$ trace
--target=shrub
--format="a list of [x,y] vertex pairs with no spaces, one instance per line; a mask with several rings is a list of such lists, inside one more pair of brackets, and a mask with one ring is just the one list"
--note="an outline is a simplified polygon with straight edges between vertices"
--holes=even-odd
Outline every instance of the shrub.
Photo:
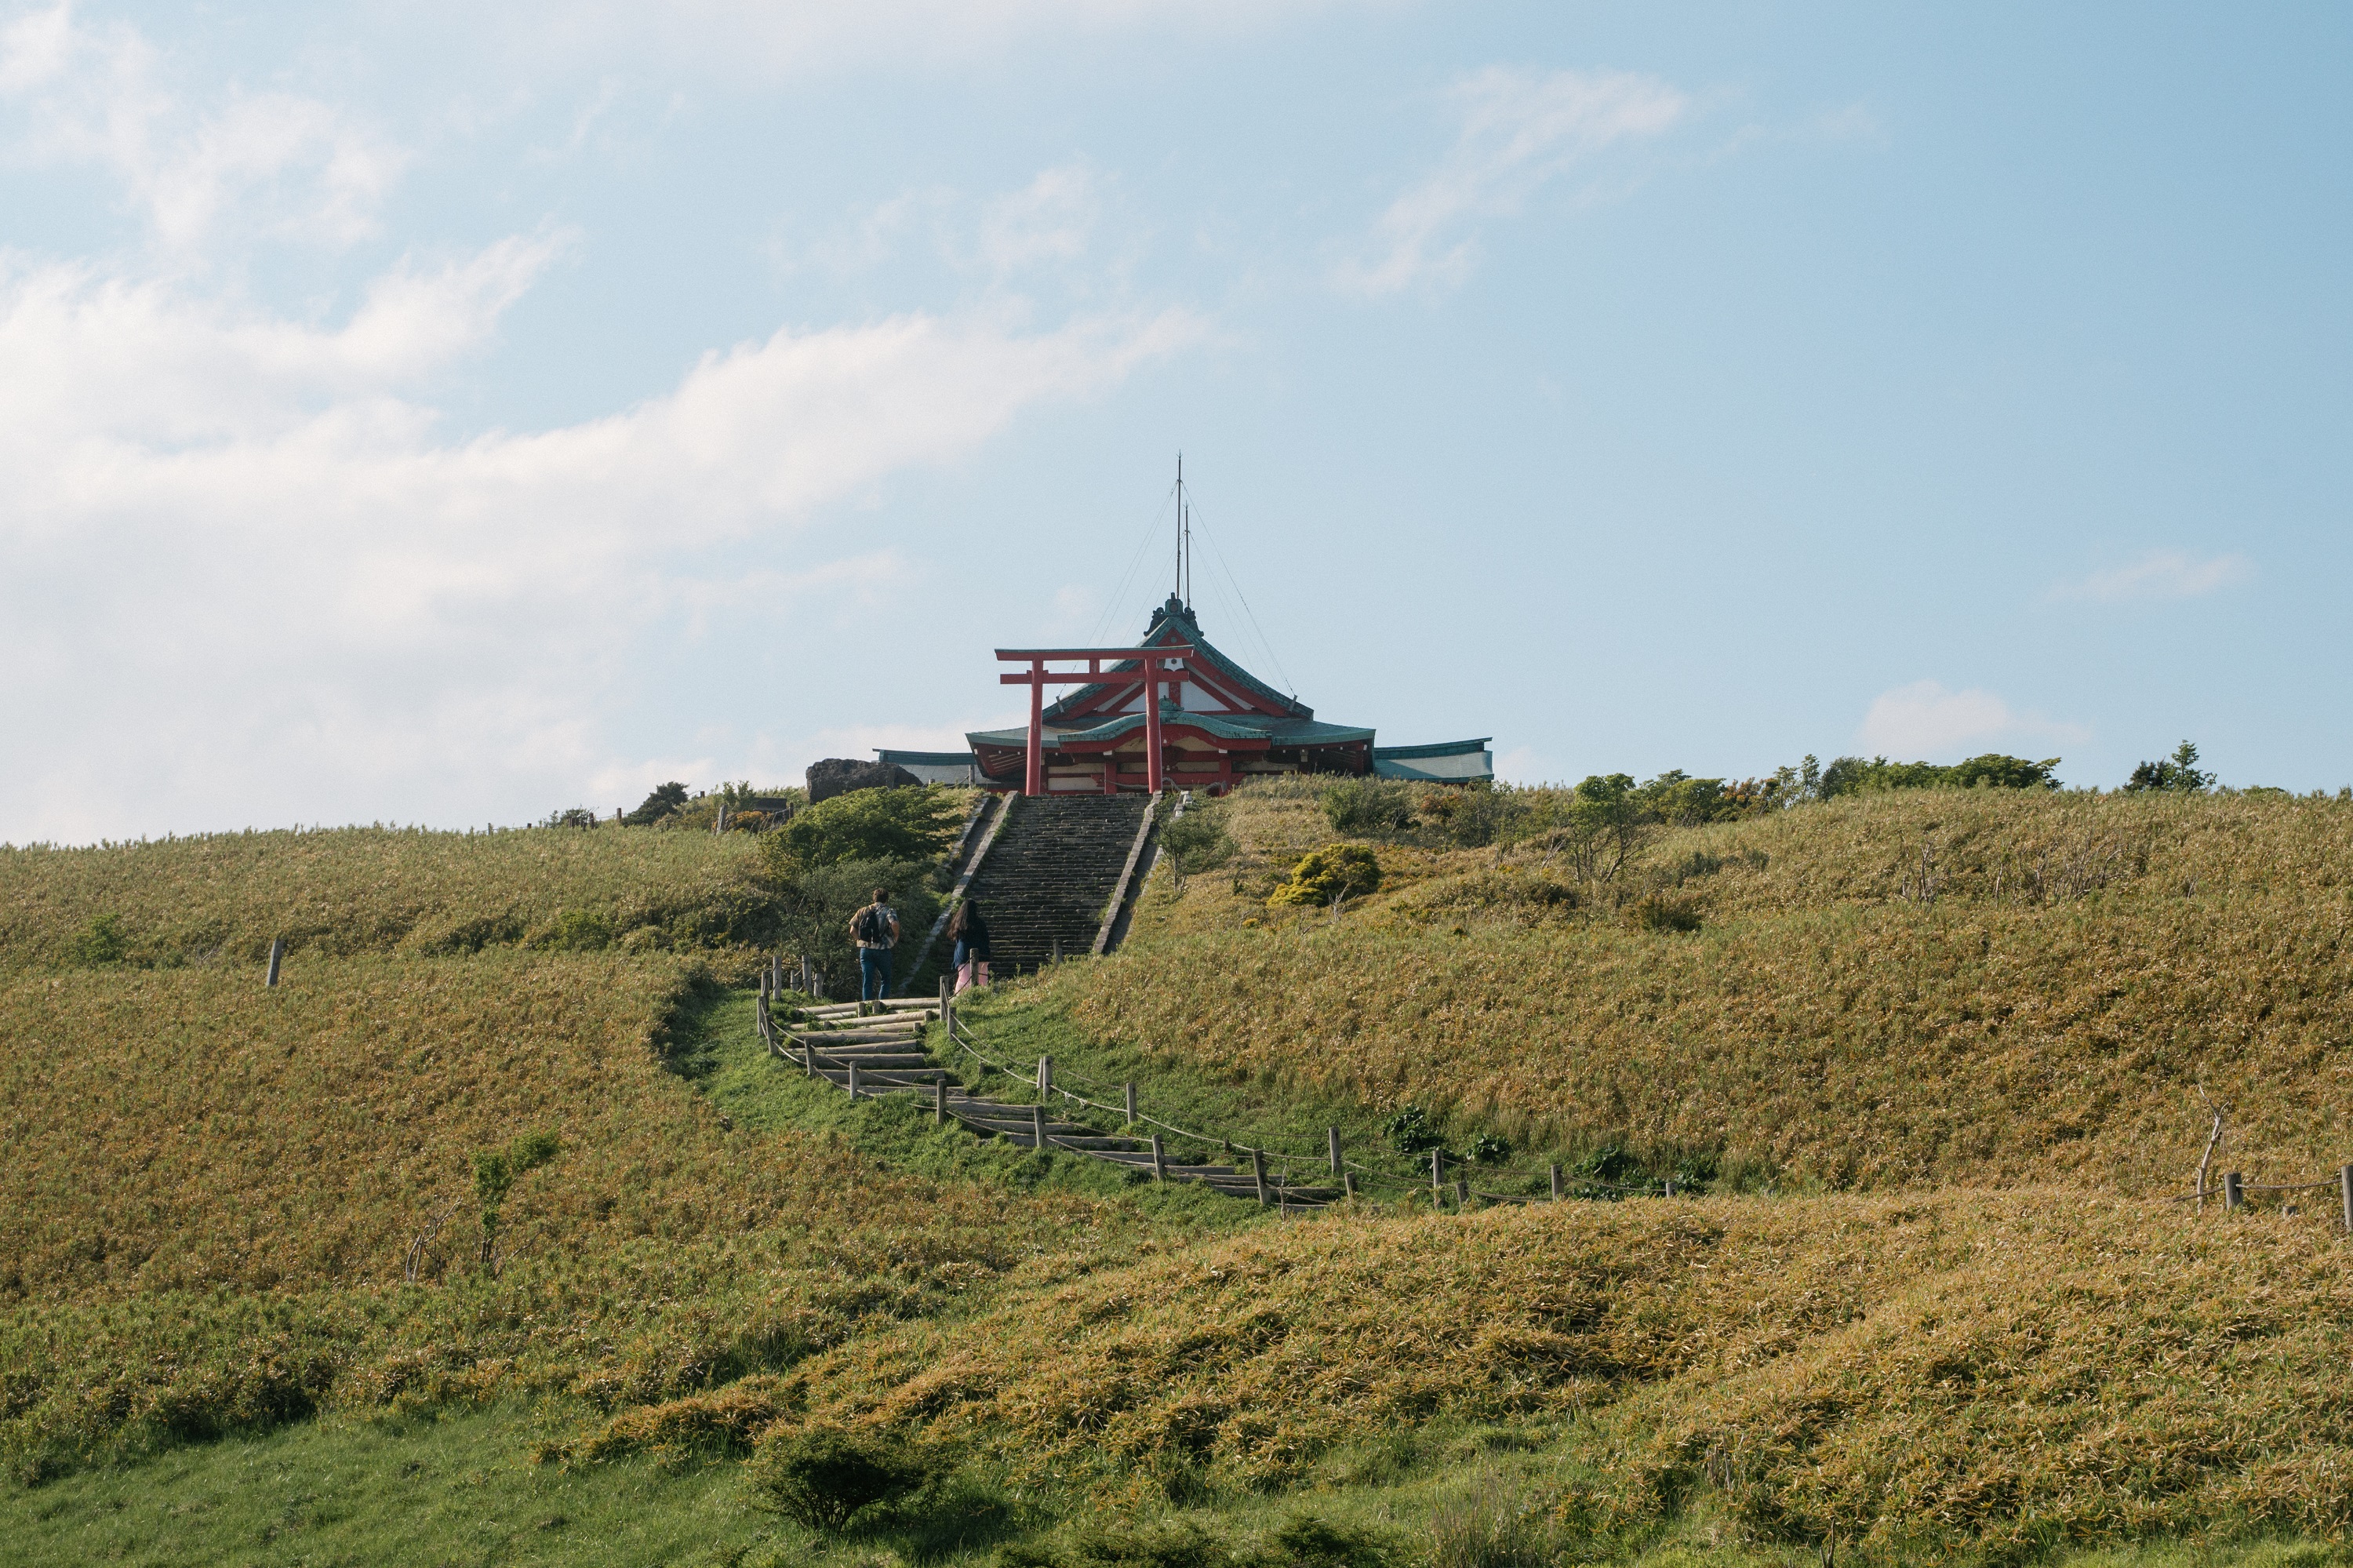
[[1635,925],[1644,929],[1659,931],[1693,932],[1701,928],[1702,919],[1697,908],[1688,901],[1669,898],[1654,894],[1641,898],[1630,909],[1630,917]]
[[818,868],[855,861],[928,861],[941,854],[956,835],[963,813],[955,795],[936,786],[923,789],[865,789],[837,796],[795,814],[780,830],[766,836],[763,848],[773,871],[780,874],[790,864]]
[[1895,763],[1882,756],[1867,760],[1857,757],[1841,757],[1820,770],[1814,793],[1820,799],[1883,790],[1927,789],[1983,788],[2058,789],[2054,770],[2063,759],[2055,758],[2036,761],[1999,754],[1984,754],[1955,765],[1942,766],[1921,761]]
[[1493,1471],[1482,1471],[1466,1492],[1441,1503],[1433,1512],[1429,1524],[1428,1560],[1431,1568],[1546,1568],[1558,1558],[1535,1501],[1519,1494]]
[[1409,1105],[1401,1108],[1388,1118],[1384,1128],[1385,1134],[1398,1151],[1409,1155],[1419,1153],[1441,1146],[1443,1139],[1421,1107]]
[[586,807],[574,807],[551,813],[543,825],[552,827],[563,827],[577,829],[591,829],[598,825],[598,819],[595,811]]
[[1511,1153],[1511,1146],[1508,1140],[1494,1133],[1481,1133],[1472,1139],[1466,1152],[1469,1159],[1474,1162],[1484,1164],[1497,1163],[1508,1159]]
[[616,937],[611,917],[601,911],[577,909],[559,910],[552,929],[535,945],[557,950],[576,952],[599,950],[612,944]]
[[79,967],[98,967],[120,962],[125,955],[127,943],[118,916],[111,913],[96,915],[69,940],[68,952],[69,960]]
[[1377,857],[1370,848],[1360,845],[1333,843],[1302,857],[1290,877],[1268,900],[1271,906],[1321,906],[1340,899],[1369,894],[1380,887],[1381,874]]
[[624,822],[630,825],[649,825],[679,810],[688,800],[688,789],[682,782],[670,781],[656,787],[638,808],[627,814]]
[[1335,832],[1371,835],[1402,832],[1412,827],[1421,791],[1416,786],[1403,781],[1367,778],[1344,780],[1328,786],[1321,792],[1320,805]]
[[839,1532],[861,1510],[904,1497],[930,1478],[926,1464],[904,1444],[885,1436],[817,1425],[776,1436],[763,1443],[752,1465],[752,1480],[778,1511],[806,1527]]

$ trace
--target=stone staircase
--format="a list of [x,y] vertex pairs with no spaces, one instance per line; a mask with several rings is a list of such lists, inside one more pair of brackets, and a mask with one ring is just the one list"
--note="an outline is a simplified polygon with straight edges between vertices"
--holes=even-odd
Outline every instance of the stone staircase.
[[1342,1196],[1335,1187],[1291,1185],[1274,1172],[1236,1165],[1214,1164],[1188,1153],[1155,1150],[1151,1139],[1124,1136],[1062,1118],[1044,1105],[995,1099],[966,1091],[954,1074],[935,1064],[925,1044],[925,1031],[941,1014],[934,1002],[893,1000],[876,1013],[861,1015],[855,1003],[806,1008],[770,1039],[775,1056],[858,1097],[913,1094],[942,1120],[955,1119],[984,1137],[1000,1138],[1015,1147],[1060,1150],[1118,1165],[1155,1180],[1198,1182],[1219,1194],[1297,1211],[1322,1207]]
[[1034,971],[1055,957],[1076,958],[1091,953],[1150,810],[1150,800],[1137,794],[1012,797],[1005,803],[1011,812],[982,861],[966,895],[979,903],[990,932],[992,973],[1002,976]]

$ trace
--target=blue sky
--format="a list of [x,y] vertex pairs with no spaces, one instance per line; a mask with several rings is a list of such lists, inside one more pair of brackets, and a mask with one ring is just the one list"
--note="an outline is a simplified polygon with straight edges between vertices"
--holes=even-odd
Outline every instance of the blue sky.
[[1167,582],[1166,487],[1181,447],[1205,534],[1196,601],[1211,637],[1334,718],[1401,744],[1492,734],[1507,777],[1760,773],[1810,753],[2063,755],[2068,782],[2108,785],[2190,736],[2230,783],[2332,789],[2353,779],[2340,616],[2349,577],[2353,18],[2340,7],[1410,5],[1402,0],[986,0],[857,6],[0,6],[0,840],[74,840],[301,821],[521,821],[576,802],[609,811],[662,779],[788,781],[816,757],[934,745],[1018,715],[994,681],[993,646],[1134,636]]

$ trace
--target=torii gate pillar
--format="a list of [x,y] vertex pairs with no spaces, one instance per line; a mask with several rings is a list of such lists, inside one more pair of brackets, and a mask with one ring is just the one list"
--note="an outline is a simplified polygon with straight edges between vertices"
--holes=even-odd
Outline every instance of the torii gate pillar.
[[[1142,685],[1144,698],[1147,790],[1157,795],[1165,786],[1161,700],[1163,683],[1176,673],[1164,662],[1189,658],[1196,651],[1189,645],[1169,644],[1151,648],[996,651],[999,662],[1028,663],[1027,671],[1000,674],[1000,684],[1023,684],[1030,687],[1030,712],[1026,748],[1024,794],[1033,796],[1046,794],[1043,756],[1043,690],[1047,684]],[[1045,668],[1050,660],[1087,660],[1086,671],[1057,672]],[[1117,766],[1115,755],[1105,755],[1107,784]],[[1104,661],[1134,663],[1134,669],[1103,669]]]

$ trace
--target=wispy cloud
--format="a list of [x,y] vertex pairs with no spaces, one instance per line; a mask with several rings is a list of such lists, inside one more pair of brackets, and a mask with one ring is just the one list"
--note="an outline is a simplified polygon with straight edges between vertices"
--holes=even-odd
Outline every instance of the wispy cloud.
[[1686,118],[1691,102],[1684,93],[1657,77],[1628,72],[1533,71],[1495,66],[1459,80],[1447,93],[1461,117],[1455,146],[1440,168],[1395,198],[1377,223],[1365,253],[1343,264],[1336,277],[1343,289],[1368,296],[1388,295],[1423,281],[1457,281],[1474,264],[1482,220],[1516,214],[1537,189],[1590,164],[1608,150],[1661,136]]
[[2130,564],[2096,572],[2054,590],[2054,598],[2101,602],[2145,600],[2178,600],[2204,596],[2253,578],[2253,564],[2243,555],[2233,553],[2199,558],[2179,549],[2154,549]]
[[334,105],[300,94],[224,92],[212,103],[192,106],[174,92],[159,54],[138,31],[121,24],[85,26],[67,3],[19,16],[0,28],[0,102],[15,123],[5,126],[6,157],[24,166],[95,166],[111,174],[167,250],[197,247],[234,215],[258,234],[342,247],[376,233],[378,207],[408,163],[407,152]]
[[443,269],[396,270],[338,327],[242,314],[169,288],[56,268],[0,275],[0,464],[10,475],[10,503],[0,511],[0,655],[17,677],[0,689],[0,732],[24,737],[0,786],[0,838],[357,813],[394,799],[453,816],[498,799],[568,796],[584,777],[619,785],[649,770],[616,755],[607,712],[646,640],[739,604],[748,586],[820,621],[901,570],[852,526],[829,538],[823,520],[892,475],[965,459],[1032,407],[1088,397],[1202,339],[1202,323],[1183,312],[1082,316],[1040,330],[985,313],[921,314],[771,337],[710,353],[669,390],[605,417],[540,431],[447,438],[409,380],[476,347],[558,241],[522,239]]
[[2007,741],[2077,742],[2087,737],[2083,726],[2015,710],[1997,694],[1980,688],[1951,691],[1934,680],[1924,680],[1884,692],[1873,699],[1857,733],[1857,742],[1867,751],[1906,760],[1957,756],[1972,747]]

